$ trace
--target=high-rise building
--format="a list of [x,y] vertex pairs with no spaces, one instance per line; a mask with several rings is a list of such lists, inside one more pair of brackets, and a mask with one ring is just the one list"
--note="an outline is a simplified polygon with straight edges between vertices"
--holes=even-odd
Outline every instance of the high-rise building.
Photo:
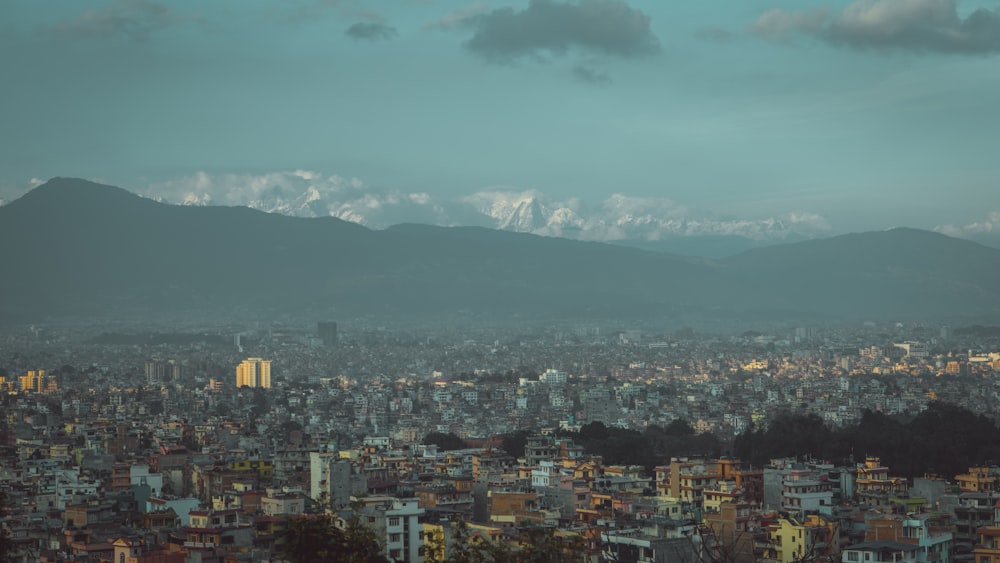
[[47,384],[44,370],[29,370],[26,375],[20,377],[20,387],[21,391],[45,392]]
[[249,358],[238,365],[236,371],[236,383],[237,387],[250,387],[271,388],[271,375],[270,373],[271,361],[258,358]]
[[148,384],[156,384],[180,380],[181,376],[181,365],[172,359],[165,361],[157,359],[148,359],[145,364],[145,375]]
[[337,323],[332,321],[328,322],[318,322],[318,334],[324,346],[335,346],[337,343]]

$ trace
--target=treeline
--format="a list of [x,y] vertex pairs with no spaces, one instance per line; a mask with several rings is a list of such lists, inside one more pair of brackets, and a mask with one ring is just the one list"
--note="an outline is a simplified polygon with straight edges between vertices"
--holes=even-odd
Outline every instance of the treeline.
[[912,418],[891,417],[881,413],[865,410],[858,424],[837,428],[829,427],[818,415],[783,412],[771,418],[765,428],[752,428],[735,438],[733,456],[758,466],[766,464],[770,459],[785,457],[809,457],[845,465],[863,462],[866,456],[878,456],[893,475],[911,478],[934,474],[949,479],[968,470],[970,466],[1000,463],[1000,428],[989,418],[948,403],[932,402],[925,411]]
[[[575,444],[582,446],[587,454],[602,456],[604,464],[617,465],[641,465],[650,473],[655,466],[665,464],[674,456],[718,456],[722,451],[722,443],[712,434],[696,434],[690,424],[682,420],[677,420],[664,427],[657,425],[651,425],[642,431],[609,427],[600,422],[592,422],[585,425],[577,432],[560,431],[559,436],[571,438]],[[531,433],[523,430],[503,436],[503,449],[513,457],[523,457],[526,440]]]

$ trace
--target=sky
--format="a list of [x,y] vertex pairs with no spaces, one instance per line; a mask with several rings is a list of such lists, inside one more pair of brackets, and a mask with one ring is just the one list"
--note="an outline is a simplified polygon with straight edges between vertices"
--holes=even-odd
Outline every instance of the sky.
[[937,229],[956,234],[1000,228],[1000,0],[748,0],[717,2],[697,0],[296,0],[283,1],[5,0],[0,6],[0,198],[8,201],[53,176],[85,177],[155,196],[157,190],[192,184],[233,192],[262,179],[291,175],[335,178],[418,197],[459,198],[494,188],[537,191],[553,198],[601,202],[614,194],[671,202],[679,209],[730,217],[811,217],[833,233],[906,226]]

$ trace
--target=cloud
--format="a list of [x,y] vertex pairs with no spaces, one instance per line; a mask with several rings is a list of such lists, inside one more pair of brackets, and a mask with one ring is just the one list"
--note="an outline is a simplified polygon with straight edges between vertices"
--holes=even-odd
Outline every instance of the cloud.
[[345,32],[346,35],[356,40],[389,40],[395,38],[398,34],[396,28],[382,23],[368,22],[361,22],[351,25]]
[[462,27],[471,23],[478,17],[489,11],[489,5],[484,1],[481,0],[474,3],[449,13],[436,20],[426,23],[421,28],[425,30],[448,30]]
[[143,42],[148,40],[154,33],[172,27],[194,22],[202,22],[202,18],[195,16],[177,14],[168,6],[149,0],[115,0],[103,8],[85,12],[76,18],[59,22],[47,28],[47,32],[55,36],[70,39],[122,38],[131,41]]
[[856,0],[836,14],[823,10],[801,11],[770,10],[761,15],[750,28],[751,32],[768,40],[785,41],[801,36],[814,38],[830,44],[866,49],[972,54],[990,54],[1000,52],[1000,9],[979,8],[963,19],[958,14],[956,0]]
[[641,11],[632,8],[622,0],[580,0],[574,3],[551,0],[531,0],[528,7],[520,11],[507,7],[494,10],[471,19],[470,23],[474,28],[474,35],[464,44],[470,51],[492,63],[512,63],[524,58],[541,58],[546,54],[561,55],[573,49],[594,53],[629,58],[648,56],[659,51],[659,42],[650,29],[650,17]]
[[951,236],[963,238],[978,235],[989,235],[1000,234],[1000,211],[991,211],[984,220],[974,222],[964,225],[943,225],[935,227],[935,231]]
[[[291,170],[252,174],[214,174],[201,172],[135,190],[141,195],[172,204],[246,206],[264,211],[302,217],[335,217],[375,228],[411,222],[449,226],[481,226],[588,240],[658,240],[681,236],[739,236],[757,240],[784,240],[791,236],[813,236],[827,234],[831,229],[825,218],[815,212],[803,211],[761,218],[718,217],[713,211],[692,209],[666,197],[649,197],[614,194],[592,206],[578,198],[552,199],[539,190],[508,187],[492,187],[459,198],[443,199],[428,193],[373,187],[358,179],[306,170]],[[992,219],[1000,228],[1000,212]],[[0,200],[6,196],[0,184]]]
[[754,33],[766,39],[776,41],[786,41],[801,33],[816,33],[822,30],[824,23],[827,19],[827,11],[822,9],[793,12],[789,12],[779,9],[772,9],[760,15],[751,28]]
[[610,76],[606,72],[581,64],[576,66],[572,70],[573,76],[578,80],[585,83],[597,86],[603,86],[610,85],[612,81]]
[[246,206],[264,211],[304,217],[335,217],[372,227],[379,228],[403,222],[445,223],[447,214],[442,205],[425,192],[408,193],[398,190],[373,188],[360,179],[319,173],[315,171],[298,169],[291,171],[278,171],[259,174],[215,174],[203,172],[149,185],[136,191],[147,197],[172,204]]

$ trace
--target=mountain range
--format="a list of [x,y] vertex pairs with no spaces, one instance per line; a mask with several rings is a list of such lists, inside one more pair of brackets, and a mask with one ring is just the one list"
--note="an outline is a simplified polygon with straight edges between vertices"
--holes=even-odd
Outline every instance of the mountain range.
[[693,210],[663,197],[644,197],[615,194],[594,205],[578,198],[556,199],[536,190],[494,188],[459,197],[446,198],[422,192],[411,193],[368,186],[363,181],[299,170],[258,175],[199,175],[147,187],[143,195],[168,203],[198,206],[207,205],[235,205],[297,217],[335,217],[376,229],[384,229],[399,223],[417,223],[441,226],[479,226],[509,231],[619,244],[689,255],[727,256],[750,248],[828,235],[829,227],[823,218],[815,214],[801,213],[755,219],[721,217],[709,210]]
[[607,244],[477,227],[443,227],[404,223],[378,231],[334,217],[299,218],[240,207],[164,204],[118,188],[76,179],[55,178],[0,208],[0,259],[6,275],[0,277],[0,316],[10,319],[77,318],[154,318],[168,316],[258,317],[285,314],[322,318],[370,316],[437,320],[457,315],[479,319],[678,319],[704,317],[766,319],[983,319],[1000,313],[1000,250],[926,231],[897,229],[768,246],[720,259],[689,257]]

